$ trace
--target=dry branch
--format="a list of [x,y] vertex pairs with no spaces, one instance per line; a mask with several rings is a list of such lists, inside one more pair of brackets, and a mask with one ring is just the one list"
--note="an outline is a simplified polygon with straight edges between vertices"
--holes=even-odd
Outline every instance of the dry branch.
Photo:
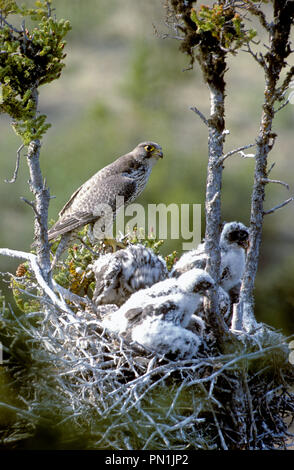
[[248,157],[247,155],[243,153],[243,150],[245,150],[253,147],[257,145],[254,143],[255,144],[250,144],[243,146],[239,147],[228,152],[220,158],[219,157],[218,165],[222,165],[225,160],[231,156],[239,152],[243,159],[244,158]]
[[61,296],[61,300],[58,298],[44,278],[43,273],[38,262],[38,258],[34,254],[20,251],[3,248],[0,248],[0,255],[7,256],[13,258],[17,258],[26,260],[30,262],[31,268],[34,273],[36,277],[37,282],[39,286],[50,299],[55,306],[62,311],[67,312],[69,321],[77,321],[73,314],[72,310],[69,308],[63,298]]
[[291,197],[289,198],[283,202],[275,206],[269,210],[265,210],[263,214],[266,215],[272,214],[273,213],[277,210],[284,207],[285,206],[291,202],[294,201],[294,197]]
[[11,184],[15,182],[17,178],[18,174],[19,167],[21,154],[21,150],[24,148],[24,144],[23,144],[18,148],[17,153],[16,164],[13,176],[10,180],[5,179],[5,182]]
[[191,110],[198,115],[203,122],[206,126],[209,126],[208,121],[208,120],[200,110],[195,106],[191,107],[190,106],[190,110]]

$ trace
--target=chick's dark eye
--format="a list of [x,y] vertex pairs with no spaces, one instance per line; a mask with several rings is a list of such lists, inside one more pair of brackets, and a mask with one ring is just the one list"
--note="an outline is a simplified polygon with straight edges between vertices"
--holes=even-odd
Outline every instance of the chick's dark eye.
[[154,150],[154,146],[150,145],[147,145],[143,148],[148,152],[150,152]]
[[228,237],[230,241],[235,241],[239,239],[239,232],[237,231],[232,231],[229,235],[229,237]]

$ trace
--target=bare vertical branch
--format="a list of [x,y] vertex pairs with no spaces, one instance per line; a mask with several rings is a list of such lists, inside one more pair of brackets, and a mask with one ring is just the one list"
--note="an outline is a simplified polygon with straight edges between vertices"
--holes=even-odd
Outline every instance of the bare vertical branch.
[[[207,270],[212,277],[218,282],[220,273],[220,251],[219,244],[221,221],[221,201],[222,173],[223,169],[222,165],[218,165],[219,158],[223,153],[223,146],[224,138],[223,134],[224,126],[224,81],[221,89],[217,89],[214,84],[209,83],[210,92],[211,108],[209,121],[208,158],[206,194],[206,220],[205,247],[208,254]],[[211,296],[206,306],[209,320],[221,345],[227,336],[223,333],[227,329],[219,312],[217,289]]]
[[30,188],[35,197],[35,204],[36,210],[40,217],[35,217],[35,221],[34,234],[35,236],[38,261],[45,279],[49,282],[50,268],[50,245],[49,245],[47,232],[48,228],[47,222],[50,197],[50,192],[43,180],[40,165],[39,158],[41,145],[39,140],[35,140],[30,142],[27,158],[30,174]]
[[[282,69],[287,65],[285,60],[291,51],[289,40],[294,17],[294,2],[284,2],[280,0],[274,0],[274,21],[271,27],[269,49],[264,58],[265,87],[264,92],[264,100],[261,118],[259,133],[257,140],[257,149],[255,161],[254,184],[251,201],[250,236],[250,245],[248,250],[244,276],[241,288],[240,297],[237,311],[240,318],[244,319],[243,324],[245,330],[249,330],[256,327],[256,322],[254,316],[254,286],[258,265],[262,235],[263,219],[266,212],[264,209],[265,189],[265,184],[268,180],[267,162],[268,154],[272,149],[274,142],[272,128],[275,111],[274,105],[281,95],[281,91],[278,87],[278,83]],[[294,71],[293,66],[287,76],[288,82]]]
[[[215,31],[213,26],[220,14],[224,15],[222,20],[230,22],[233,17],[225,10],[232,6],[230,2],[219,2],[219,6],[215,3],[211,9],[206,11],[206,16],[199,17],[193,7],[194,1],[171,1],[168,11],[168,24],[177,24],[183,36],[180,47],[182,51],[189,55],[191,67],[197,59],[202,71],[204,81],[208,86],[210,93],[210,115],[208,119],[195,107],[191,108],[208,127],[209,134],[208,139],[208,159],[206,193],[206,217],[205,250],[208,256],[207,271],[218,284],[220,275],[220,264],[221,260],[219,243],[221,224],[221,197],[223,165],[219,163],[223,155],[223,149],[225,134],[225,111],[225,81],[224,76],[227,69],[226,58],[228,52],[233,45],[230,38],[226,37],[225,31],[220,31],[221,25],[217,23]],[[226,349],[228,342],[229,332],[219,311],[218,291],[217,287],[209,296],[209,300],[205,302],[205,311],[206,317],[215,335],[220,348]],[[207,8],[202,6],[199,11]]]
[[[207,268],[208,272],[218,284],[220,275],[220,264],[221,260],[219,243],[221,224],[221,198],[223,166],[218,164],[223,153],[223,149],[225,134],[225,82],[224,77],[226,69],[226,54],[219,46],[219,44],[214,44],[212,48],[207,48],[206,45],[200,46],[197,58],[202,70],[205,81],[208,85],[210,93],[210,116],[208,120],[208,127],[209,131],[208,142],[208,158],[206,192],[206,219],[205,248],[208,255]],[[219,311],[217,287],[214,292],[210,295],[209,300],[206,304],[206,314],[220,346],[225,348],[228,340],[227,328]]]
[[[27,159],[30,175],[29,183],[31,192],[35,195],[35,208],[36,212],[39,216],[35,216],[34,235],[38,262],[44,279],[51,285],[50,249],[48,238],[48,213],[50,198],[49,188],[47,187],[42,175],[40,164],[40,155],[41,143],[37,138],[36,140],[31,141],[28,147]],[[38,93],[36,89],[34,91],[34,97],[37,113],[38,99]]]

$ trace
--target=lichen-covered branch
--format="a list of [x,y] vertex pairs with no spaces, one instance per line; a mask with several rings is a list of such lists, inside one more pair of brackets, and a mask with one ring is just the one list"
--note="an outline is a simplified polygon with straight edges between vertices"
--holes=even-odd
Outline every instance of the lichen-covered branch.
[[[46,180],[43,178],[40,163],[40,154],[41,144],[40,140],[36,139],[29,143],[27,155],[27,162],[29,169],[30,176],[29,183],[30,189],[35,197],[34,211],[36,212],[35,217],[34,232],[35,244],[37,252],[37,258],[43,277],[49,285],[51,282],[50,249],[47,232],[48,232],[48,212],[50,200],[50,194],[49,189],[46,185]],[[36,88],[32,94],[34,99],[36,112],[37,114],[38,102],[38,92]]]
[[[220,275],[220,253],[219,242],[221,226],[221,199],[223,162],[229,155],[223,156],[223,148],[225,136],[225,75],[227,67],[226,59],[229,52],[233,53],[245,43],[247,44],[254,35],[252,31],[247,31],[244,27],[241,17],[237,15],[234,9],[236,2],[228,1],[214,3],[212,7],[203,5],[196,9],[196,2],[192,1],[170,0],[168,11],[168,25],[177,24],[177,29],[183,34],[180,49],[188,55],[192,66],[197,61],[202,71],[204,80],[209,89],[210,95],[210,115],[208,119],[195,107],[191,108],[208,127],[208,156],[206,198],[206,222],[205,245],[208,256],[207,270],[218,284]],[[221,348],[228,342],[228,330],[219,312],[217,289],[210,296],[206,306],[206,315]]]
[[[218,89],[215,82],[209,82],[211,106],[209,122],[208,157],[206,192],[206,218],[205,247],[208,254],[207,271],[219,283],[220,269],[220,253],[219,242],[221,223],[221,201],[222,173],[223,169],[222,165],[218,165],[218,160],[223,153],[224,133],[224,80]],[[219,312],[217,289],[211,296],[207,305],[207,312],[210,322],[221,345],[227,339],[227,335],[223,334],[226,330],[225,324]],[[223,57],[223,65],[225,68],[225,62]]]
[[50,284],[51,269],[50,262],[50,247],[47,234],[48,228],[48,213],[50,198],[50,193],[45,181],[42,176],[39,157],[41,145],[40,141],[36,140],[30,142],[28,150],[27,159],[30,175],[29,185],[31,190],[35,197],[35,208],[38,215],[35,216],[35,224],[34,228],[35,242],[37,253],[37,257],[44,279]]
[[[275,102],[280,99],[280,93],[279,82],[281,71],[287,66],[286,59],[291,52],[290,43],[290,33],[294,17],[294,2],[286,2],[279,0],[274,0],[274,19],[270,29],[270,34],[269,49],[263,59],[263,66],[265,77],[264,100],[258,137],[256,142],[257,146],[253,188],[251,202],[250,235],[250,244],[247,256],[245,271],[241,288],[240,299],[238,306],[238,313],[242,320],[245,330],[250,330],[256,327],[256,322],[254,318],[254,284],[257,271],[262,237],[263,218],[266,211],[264,210],[265,186],[272,181],[268,179],[267,162],[268,164],[268,155],[274,145],[275,137],[272,131],[273,121],[275,113]],[[290,82],[290,75],[294,72],[293,67],[287,75],[287,82]]]
[[[205,249],[208,254],[207,271],[218,284],[220,275],[220,252],[219,243],[221,224],[221,200],[222,178],[223,166],[218,164],[220,158],[223,154],[223,147],[225,135],[224,107],[225,97],[225,85],[224,76],[226,68],[226,54],[215,44],[211,49],[204,45],[199,45],[199,52],[196,56],[203,73],[204,79],[210,91],[210,115],[207,121],[209,135],[208,140],[208,158],[206,192],[206,216]],[[227,341],[227,328],[219,312],[219,304],[218,300],[217,289],[214,290],[210,296],[208,301],[206,302],[207,316],[215,334],[221,347]]]

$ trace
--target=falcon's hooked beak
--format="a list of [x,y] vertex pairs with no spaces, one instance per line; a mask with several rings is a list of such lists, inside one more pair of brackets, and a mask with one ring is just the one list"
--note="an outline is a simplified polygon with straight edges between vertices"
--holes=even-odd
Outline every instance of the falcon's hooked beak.
[[163,158],[163,154],[162,150],[158,149],[156,149],[152,152],[152,156],[160,158]]

